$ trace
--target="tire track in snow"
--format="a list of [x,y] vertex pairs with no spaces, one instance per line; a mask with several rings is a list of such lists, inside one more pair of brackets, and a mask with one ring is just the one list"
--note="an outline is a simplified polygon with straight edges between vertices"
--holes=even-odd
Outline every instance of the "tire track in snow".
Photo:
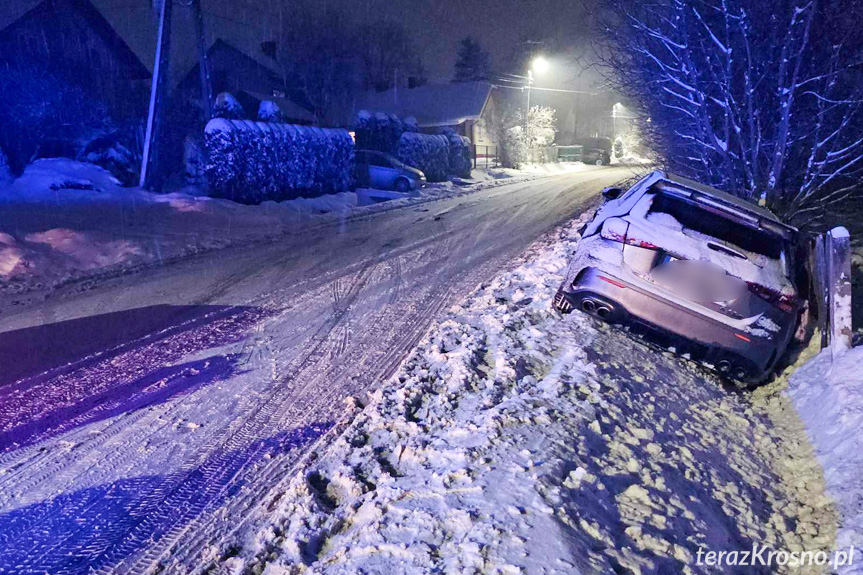
[[[231,419],[201,428],[188,437],[194,442],[181,450],[184,463],[154,487],[148,484],[127,504],[129,519],[118,523],[106,539],[112,543],[105,548],[99,538],[75,551],[103,572],[148,572],[174,552],[170,563],[180,571],[200,564],[201,551],[230,532],[244,515],[286,475],[309,445],[303,442],[284,454],[262,441],[310,423],[333,420],[341,413],[344,396],[365,393],[391,374],[445,305],[493,273],[532,238],[556,221],[569,216],[582,199],[578,194],[561,199],[572,186],[570,178],[542,182],[543,189],[529,195],[530,185],[503,187],[449,213],[437,223],[428,218],[397,232],[397,241],[382,242],[370,256],[346,264],[337,249],[318,248],[333,255],[333,262],[318,263],[319,255],[273,249],[246,261],[191,297],[198,304],[241,295],[239,302],[275,311],[258,327],[252,344],[241,346],[245,369],[264,375],[262,383],[249,388],[249,376],[236,383],[253,395],[239,398]],[[187,402],[176,401],[152,413],[141,409],[99,427],[112,437],[81,441],[75,449],[101,469],[110,469],[114,477],[137,477],[142,454],[130,446],[146,446],[147,456],[161,457],[161,450],[175,449],[168,432],[177,420],[194,412]],[[42,489],[53,484],[51,469],[64,469],[63,492],[73,491],[81,482],[67,469],[69,457],[59,453],[46,453],[34,458],[33,450],[22,450],[0,467],[1,472],[30,459],[44,471],[32,487]],[[40,554],[43,558],[75,543],[77,532]],[[527,208],[523,222],[506,218],[529,204],[542,206],[542,213]],[[281,266],[306,268],[312,275],[294,277],[280,272]],[[87,501],[63,511],[87,515]],[[328,307],[334,314],[321,321],[314,311]],[[557,198],[552,205],[535,201],[547,193]],[[56,573],[75,573],[81,562]],[[402,219],[414,218],[414,210],[403,210]],[[5,493],[5,479],[0,472],[0,496]],[[33,477],[32,470],[21,469],[19,475]],[[84,432],[73,432],[68,438],[78,440]],[[400,238],[407,233],[413,240],[405,244]]]

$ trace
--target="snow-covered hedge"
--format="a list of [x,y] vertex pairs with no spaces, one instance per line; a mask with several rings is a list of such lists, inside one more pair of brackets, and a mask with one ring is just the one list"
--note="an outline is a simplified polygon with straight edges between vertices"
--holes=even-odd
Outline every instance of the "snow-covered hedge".
[[448,135],[449,145],[449,168],[451,173],[460,177],[469,178],[471,174],[472,162],[472,156],[471,143],[469,138],[453,133]]
[[447,137],[442,135],[431,135],[406,132],[400,138],[398,148],[398,158],[406,164],[423,171],[430,182],[438,182],[446,180],[450,172],[450,146]]
[[375,150],[397,156],[401,135],[407,132],[417,132],[416,121],[411,119],[403,120],[392,114],[377,113],[373,114],[367,111],[360,111],[354,124],[357,148],[365,150]]
[[430,182],[445,181],[449,175],[470,176],[471,162],[470,140],[454,133],[436,135],[420,134],[415,117],[403,119],[391,114],[375,113],[360,111],[354,124],[357,148],[383,152],[396,156],[408,165],[422,170]]
[[216,96],[213,111],[213,118],[238,119],[244,118],[245,114],[244,110],[241,105],[231,93],[223,92]]
[[283,122],[284,120],[281,110],[275,102],[268,100],[262,100],[259,105],[257,116],[258,121],[269,122]]
[[307,197],[348,191],[350,187],[354,149],[353,140],[347,130],[314,128],[287,124],[258,122],[218,118],[210,121],[205,128],[205,140],[207,155],[206,171],[211,195],[222,197],[245,203],[259,203],[266,200],[284,200],[303,196]]

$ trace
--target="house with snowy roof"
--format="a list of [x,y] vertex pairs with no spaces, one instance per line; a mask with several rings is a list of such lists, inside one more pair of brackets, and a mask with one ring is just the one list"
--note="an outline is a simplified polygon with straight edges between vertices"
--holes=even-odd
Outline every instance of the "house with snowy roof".
[[[157,41],[159,0],[18,0],[0,4],[0,65],[10,66],[25,63],[58,73],[99,98],[116,117],[140,116],[145,112]],[[236,95],[253,116],[261,99],[279,99],[285,116],[302,123],[314,121],[310,106],[304,104],[301,94],[293,94],[287,89],[280,65],[276,62],[273,42],[265,40],[275,36],[275,31],[264,28],[272,19],[261,16],[263,8],[250,0],[233,0],[227,3],[212,2],[204,11],[205,31],[214,94],[221,91],[244,92]],[[171,83],[181,97],[199,98],[198,52],[192,10],[181,4],[174,6],[171,39],[171,60],[169,68]]]
[[439,133],[448,129],[468,138],[476,146],[492,146],[497,144],[493,128],[499,105],[497,91],[489,82],[463,82],[463,83],[429,84],[413,88],[398,88],[383,92],[365,92],[356,99],[351,110],[345,112],[345,124],[350,123],[360,111],[365,110],[371,113],[393,114],[403,119],[414,118],[422,132]]

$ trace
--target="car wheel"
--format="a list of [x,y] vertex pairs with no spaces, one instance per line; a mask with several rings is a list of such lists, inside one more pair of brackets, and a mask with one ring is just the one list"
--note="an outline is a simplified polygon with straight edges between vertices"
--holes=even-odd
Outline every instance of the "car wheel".
[[408,193],[410,190],[410,185],[409,181],[405,178],[400,178],[396,180],[395,187],[397,192],[404,193]]
[[600,166],[602,166],[604,163],[602,158],[600,158],[596,160],[595,165]]

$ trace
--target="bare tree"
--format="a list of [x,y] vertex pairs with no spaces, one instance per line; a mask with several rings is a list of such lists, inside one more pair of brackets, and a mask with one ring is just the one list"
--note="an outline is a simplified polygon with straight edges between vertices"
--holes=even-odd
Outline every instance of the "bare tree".
[[425,72],[411,37],[402,24],[392,21],[370,21],[363,12],[343,7],[336,7],[310,0],[299,0],[284,6],[284,24],[281,36],[281,52],[279,56],[291,86],[299,88],[315,107],[319,117],[326,118],[331,110],[347,107],[359,91],[369,89],[384,90],[397,86],[419,85],[424,82]]
[[281,36],[279,60],[282,64],[291,86],[300,89],[315,108],[319,118],[332,108],[351,98],[358,89],[360,60],[355,48],[353,36],[356,31],[348,16],[338,11],[321,7],[315,3],[298,1],[289,6]]
[[644,120],[640,127],[669,168],[768,206],[799,224],[811,223],[831,206],[859,194],[863,165],[862,114],[863,93],[860,75],[863,48],[850,26],[836,25],[845,19],[856,22],[860,7],[850,0],[793,0],[780,4],[746,0],[727,0],[638,2],[631,0],[611,0],[595,7],[601,40],[597,51],[616,88],[638,105]]

